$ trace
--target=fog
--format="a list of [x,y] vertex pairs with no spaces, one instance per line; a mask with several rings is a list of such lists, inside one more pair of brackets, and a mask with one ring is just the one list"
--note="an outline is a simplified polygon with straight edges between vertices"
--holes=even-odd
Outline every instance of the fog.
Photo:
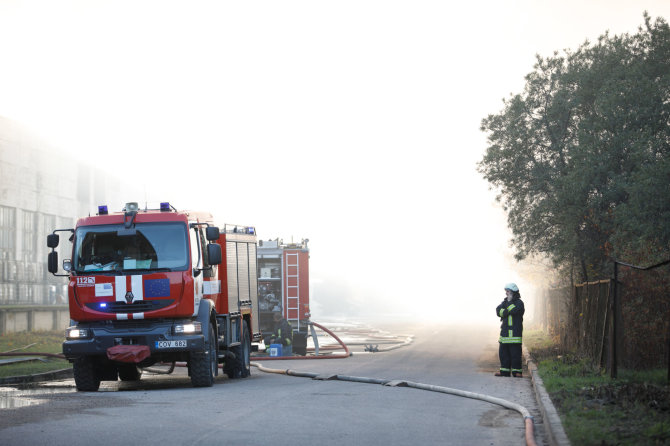
[[[87,164],[107,170],[145,193],[127,200],[153,204],[168,200],[178,209],[207,209],[221,222],[256,225],[260,239],[309,240],[313,317],[378,317],[390,320],[478,321],[491,319],[506,282],[517,281],[529,309],[537,289],[514,263],[504,214],[475,168],[486,148],[486,139],[479,129],[481,119],[501,109],[503,97],[523,91],[524,75],[531,71],[537,54],[550,57],[554,50],[573,48],[604,33],[636,32],[645,9],[654,17],[670,17],[670,1],[482,1],[457,4],[441,1],[258,1],[254,2],[148,1],[0,1],[0,114],[25,124],[64,152]],[[124,203],[105,203],[117,211]]]

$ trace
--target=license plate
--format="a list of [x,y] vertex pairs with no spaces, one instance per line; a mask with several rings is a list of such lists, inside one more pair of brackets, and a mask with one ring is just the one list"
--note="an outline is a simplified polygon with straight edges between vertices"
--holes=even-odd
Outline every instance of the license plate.
[[174,341],[156,341],[155,344],[155,348],[159,349],[168,348],[183,348],[187,347],[187,341],[185,340],[178,340]]

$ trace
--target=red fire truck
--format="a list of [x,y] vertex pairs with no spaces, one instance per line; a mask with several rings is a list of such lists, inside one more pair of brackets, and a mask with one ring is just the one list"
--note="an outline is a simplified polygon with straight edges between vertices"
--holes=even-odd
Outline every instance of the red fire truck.
[[[97,215],[79,219],[74,229],[57,229],[46,238],[51,251],[48,257],[48,270],[55,275],[69,277],[69,305],[72,324],[67,330],[62,352],[72,362],[77,390],[96,391],[103,380],[139,380],[142,369],[159,362],[186,361],[193,386],[212,386],[220,364],[229,378],[244,378],[250,374],[251,342],[262,339],[258,324],[256,256],[256,236],[254,227],[226,225],[221,229],[214,225],[210,213],[179,212],[167,203],[161,203],[159,209],[139,209],[137,203],[128,203],[120,213],[109,213],[106,206],[100,206]],[[58,252],[59,232],[71,233],[72,257],[64,260],[62,267],[66,274],[59,274]]]
[[258,247],[258,272],[260,329],[266,339],[274,330],[273,313],[279,313],[291,324],[293,331],[293,354],[305,355],[308,335],[308,324],[310,316],[309,297],[309,258],[308,239],[304,239],[299,243],[285,243],[279,239],[264,241],[260,239]]

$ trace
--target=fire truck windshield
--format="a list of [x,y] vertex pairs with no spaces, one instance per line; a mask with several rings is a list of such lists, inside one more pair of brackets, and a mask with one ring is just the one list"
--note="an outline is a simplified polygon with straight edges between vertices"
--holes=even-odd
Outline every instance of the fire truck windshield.
[[123,230],[123,225],[113,225],[83,226],[76,229],[73,264],[74,270],[78,273],[105,272],[135,270],[175,271],[188,269],[188,255],[187,226],[182,223],[137,223],[134,235],[119,235],[119,230]]

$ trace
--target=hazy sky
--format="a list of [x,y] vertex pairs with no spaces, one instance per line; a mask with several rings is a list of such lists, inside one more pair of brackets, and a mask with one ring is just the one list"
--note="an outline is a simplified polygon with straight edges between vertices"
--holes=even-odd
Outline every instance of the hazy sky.
[[0,0],[0,114],[25,124],[82,161],[111,170],[121,178],[146,190],[144,197],[128,197],[128,201],[170,201],[178,208],[210,209],[221,222],[254,224],[262,238],[310,239],[314,311],[316,318],[354,308],[360,313],[403,314],[470,319],[491,317],[507,282],[516,280],[527,297],[533,288],[515,273],[509,254],[505,218],[475,167],[486,149],[486,136],[479,131],[481,119],[502,109],[502,98],[521,91],[537,55],[550,56],[554,50],[573,49],[609,30],[613,34],[636,31],[645,9],[654,17],[670,18],[670,1],[506,0],[460,2],[434,1],[139,1],[18,1]]

